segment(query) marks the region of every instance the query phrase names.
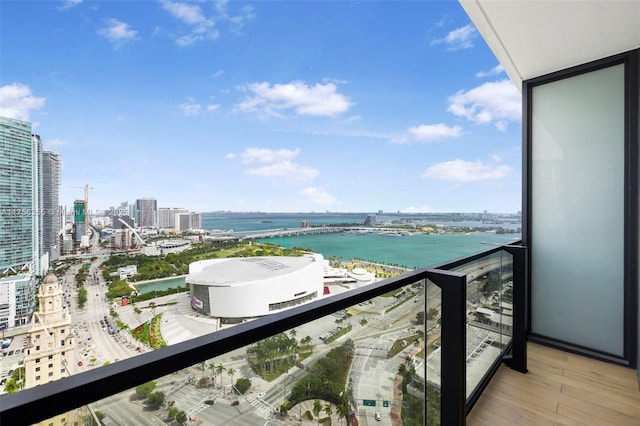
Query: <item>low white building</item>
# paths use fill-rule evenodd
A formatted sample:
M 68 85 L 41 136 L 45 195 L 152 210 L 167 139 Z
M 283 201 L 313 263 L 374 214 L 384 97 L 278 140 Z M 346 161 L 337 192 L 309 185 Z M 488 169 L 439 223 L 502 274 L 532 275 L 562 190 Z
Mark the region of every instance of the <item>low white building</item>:
M 165 255 L 171 253 L 178 253 L 190 248 L 191 246 L 191 241 L 179 239 L 181 240 L 173 239 L 175 240 L 165 240 L 151 243 L 141 249 L 141 254 L 149 256 L 156 256 Z
M 137 266 L 135 265 L 126 265 L 128 266 L 118 268 L 117 273 L 120 279 L 124 280 L 133 276 L 137 274 Z
M 319 254 L 296 257 L 275 257 L 270 256 L 260 257 L 212 259 L 192 263 L 189 267 L 189 274 L 184 281 L 189 285 L 192 307 L 200 313 L 208 316 L 220 318 L 224 322 L 235 322 L 279 312 L 315 300 L 323 295 L 323 257 Z

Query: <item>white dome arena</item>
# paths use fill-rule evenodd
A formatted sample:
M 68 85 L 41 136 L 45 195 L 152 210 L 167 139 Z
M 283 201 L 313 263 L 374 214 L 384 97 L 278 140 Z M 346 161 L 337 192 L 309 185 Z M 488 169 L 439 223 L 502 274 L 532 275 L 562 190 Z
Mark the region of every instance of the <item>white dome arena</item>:
M 201 314 L 232 321 L 258 317 L 282 311 L 315 300 L 323 295 L 323 269 L 324 259 L 319 253 L 297 257 L 285 257 L 273 256 L 242 258 L 210 259 L 189 264 L 189 274 L 185 280 L 190 287 L 191 306 Z

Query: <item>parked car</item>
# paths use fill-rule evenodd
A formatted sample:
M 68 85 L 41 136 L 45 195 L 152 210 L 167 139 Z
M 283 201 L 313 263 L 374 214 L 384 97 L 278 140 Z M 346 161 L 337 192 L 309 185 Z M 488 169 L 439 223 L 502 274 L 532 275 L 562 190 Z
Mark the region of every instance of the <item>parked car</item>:
M 381 414 L 378 412 L 377 411 L 374 415 L 375 420 L 377 421 L 381 421 Z
M 239 401 L 238 400 L 234 400 L 236 401 L 231 402 L 231 406 L 235 406 L 239 405 Z

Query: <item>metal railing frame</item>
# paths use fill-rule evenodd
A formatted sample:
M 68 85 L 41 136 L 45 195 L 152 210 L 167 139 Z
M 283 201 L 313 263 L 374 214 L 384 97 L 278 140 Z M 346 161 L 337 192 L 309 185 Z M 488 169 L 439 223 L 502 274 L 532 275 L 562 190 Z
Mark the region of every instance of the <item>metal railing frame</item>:
M 0 424 L 33 424 L 121 392 L 134 388 L 139 385 L 245 346 L 405 286 L 424 280 L 433 281 L 442 291 L 442 337 L 441 424 L 446 425 L 465 425 L 467 412 L 470 408 L 465 396 L 466 384 L 466 275 L 449 269 L 503 250 L 514 254 L 514 315 L 524 317 L 524 312 L 520 313 L 520 300 L 516 301 L 516 289 L 525 275 L 523 270 L 516 273 L 516 269 L 521 269 L 520 259 L 525 249 L 512 246 L 501 246 L 467 257 L 435 266 L 407 272 L 399 276 L 267 316 L 131 358 L 42 385 L 0 397 Z M 518 371 L 526 372 L 526 341 L 522 340 L 525 328 L 522 323 L 522 335 L 515 333 L 516 328 L 521 328 L 514 316 L 514 348 L 511 361 Z

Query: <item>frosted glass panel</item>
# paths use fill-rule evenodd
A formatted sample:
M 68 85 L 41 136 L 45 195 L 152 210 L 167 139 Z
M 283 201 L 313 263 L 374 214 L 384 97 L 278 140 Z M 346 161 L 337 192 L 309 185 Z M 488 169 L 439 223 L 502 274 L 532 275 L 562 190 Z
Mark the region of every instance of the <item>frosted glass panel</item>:
M 624 197 L 624 67 L 620 65 L 534 87 L 532 94 L 531 265 L 532 331 L 537 334 L 619 356 L 623 356 Z

